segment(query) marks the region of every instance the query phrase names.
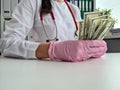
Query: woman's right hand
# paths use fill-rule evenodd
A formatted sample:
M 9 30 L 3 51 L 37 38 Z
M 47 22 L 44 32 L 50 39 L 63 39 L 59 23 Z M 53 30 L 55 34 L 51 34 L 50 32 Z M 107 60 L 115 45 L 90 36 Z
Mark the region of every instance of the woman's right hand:
M 50 44 L 51 43 L 44 43 L 40 44 L 36 50 L 36 52 L 35 53 L 37 58 L 40 59 L 45 58 L 49 58 L 48 52 Z

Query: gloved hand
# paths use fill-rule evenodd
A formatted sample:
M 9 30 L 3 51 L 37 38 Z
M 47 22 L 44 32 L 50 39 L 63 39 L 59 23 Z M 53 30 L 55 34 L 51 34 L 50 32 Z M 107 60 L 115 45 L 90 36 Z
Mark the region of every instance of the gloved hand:
M 107 46 L 105 41 L 101 40 L 67 40 L 69 41 L 57 42 L 51 42 L 49 47 L 48 54 L 51 59 L 52 60 L 56 60 L 71 61 L 73 62 L 86 60 L 93 57 L 93 58 L 97 58 L 103 55 L 107 50 Z

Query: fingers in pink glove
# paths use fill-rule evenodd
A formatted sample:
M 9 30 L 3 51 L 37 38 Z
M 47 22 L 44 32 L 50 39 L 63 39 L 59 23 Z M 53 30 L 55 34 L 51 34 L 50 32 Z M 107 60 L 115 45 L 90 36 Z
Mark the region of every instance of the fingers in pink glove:
M 98 40 L 94 43 L 93 41 L 94 45 L 95 46 L 90 46 L 89 50 L 90 49 L 89 51 L 91 52 L 88 52 L 91 57 L 101 57 L 107 50 L 107 45 L 105 41 L 101 40 Z
M 88 49 L 88 53 L 94 53 L 102 51 L 104 51 L 104 49 L 107 49 L 107 45 L 105 41 L 101 40 L 91 40 L 91 44 L 90 41 L 86 41 L 85 43 L 87 44 L 85 44 L 87 49 Z

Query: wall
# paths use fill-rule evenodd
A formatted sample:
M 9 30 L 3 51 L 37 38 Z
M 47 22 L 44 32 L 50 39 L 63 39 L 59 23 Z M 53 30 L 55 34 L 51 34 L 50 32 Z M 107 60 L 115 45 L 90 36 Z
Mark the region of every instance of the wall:
M 120 28 L 120 7 L 119 3 L 120 5 L 120 0 L 96 0 L 96 8 L 100 8 L 104 9 L 108 8 L 106 9 L 112 9 L 112 16 L 117 19 L 118 19 L 118 22 L 115 26 L 115 28 Z

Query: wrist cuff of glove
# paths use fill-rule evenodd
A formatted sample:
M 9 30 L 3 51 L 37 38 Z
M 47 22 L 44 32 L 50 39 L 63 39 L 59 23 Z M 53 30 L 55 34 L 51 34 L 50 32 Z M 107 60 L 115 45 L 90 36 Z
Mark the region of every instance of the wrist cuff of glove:
M 51 60 L 52 61 L 62 61 L 59 59 L 57 59 L 55 52 L 55 47 L 57 43 L 60 43 L 58 42 L 53 41 L 51 42 L 50 43 L 50 44 L 48 52 L 49 57 Z

